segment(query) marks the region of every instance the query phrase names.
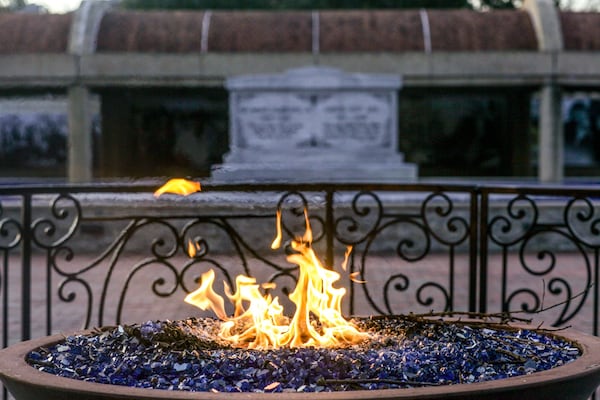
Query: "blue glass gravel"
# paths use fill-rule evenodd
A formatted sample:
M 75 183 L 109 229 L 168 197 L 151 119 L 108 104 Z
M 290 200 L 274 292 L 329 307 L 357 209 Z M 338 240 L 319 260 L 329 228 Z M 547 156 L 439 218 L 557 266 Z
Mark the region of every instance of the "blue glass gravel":
M 192 319 L 179 321 L 147 322 L 138 326 L 118 327 L 86 336 L 69 336 L 64 341 L 46 349 L 37 349 L 28 355 L 28 362 L 39 370 L 60 376 L 92 382 L 156 389 L 225 392 L 309 392 L 412 387 L 480 382 L 533 373 L 569 363 L 580 355 L 580 349 L 574 344 L 549 334 L 528 330 L 499 329 L 458 324 L 422 323 L 397 317 L 356 320 L 363 329 L 373 331 L 373 339 L 355 346 L 333 349 L 310 348 L 266 350 L 246 350 L 230 348 L 215 341 L 212 332 L 218 330 L 218 321 L 203 319 Z M 166 327 L 171 332 L 179 332 L 179 347 L 165 343 Z M 207 345 L 194 348 L 180 348 L 186 336 L 194 337 L 197 343 Z

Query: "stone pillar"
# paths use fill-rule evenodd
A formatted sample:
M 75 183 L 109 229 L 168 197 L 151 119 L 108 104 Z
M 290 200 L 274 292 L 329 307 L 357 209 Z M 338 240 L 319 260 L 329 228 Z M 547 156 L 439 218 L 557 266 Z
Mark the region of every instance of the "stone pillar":
M 550 83 L 543 86 L 540 93 L 539 130 L 538 178 L 540 182 L 549 183 L 559 183 L 564 177 L 564 141 L 563 134 L 561 104 L 562 102 L 561 89 L 555 84 Z
M 92 161 L 93 157 L 92 142 L 92 117 L 90 95 L 88 88 L 79 85 L 68 88 L 68 125 L 69 129 L 68 144 L 68 164 L 67 169 L 69 182 L 86 182 L 92 180 L 93 175 L 92 170 Z
M 91 126 L 92 114 L 89 88 L 81 84 L 77 83 L 68 89 L 68 127 L 69 131 L 67 169 L 69 182 L 82 182 L 89 181 L 93 178 L 92 163 L 93 152 L 92 147 L 92 135 Z M 69 53 L 75 56 L 77 63 L 82 55 L 94 53 L 96 46 L 96 39 L 103 13 L 110 7 L 111 2 L 101 1 L 95 2 L 88 0 L 83 2 L 74 15 L 71 26 L 68 48 Z
M 553 182 L 560 182 L 564 176 L 564 145 L 561 115 L 561 106 L 562 100 L 561 89 L 556 83 L 554 77 L 555 73 L 554 69 L 557 63 L 553 62 L 550 74 L 541 89 L 539 120 L 538 130 L 539 134 L 538 179 L 542 182 L 548 183 Z M 563 50 L 562 31 L 558 12 L 551 0 L 525 0 L 523 7 L 529 12 L 536 34 L 540 51 L 548 53 L 555 59 L 557 53 Z

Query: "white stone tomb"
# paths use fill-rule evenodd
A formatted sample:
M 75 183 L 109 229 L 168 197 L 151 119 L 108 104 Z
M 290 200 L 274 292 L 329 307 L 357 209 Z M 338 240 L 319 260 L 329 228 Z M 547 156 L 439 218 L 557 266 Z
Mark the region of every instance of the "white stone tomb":
M 397 96 L 401 85 L 401 78 L 396 75 L 370 74 L 349 74 L 333 68 L 317 67 L 306 67 L 287 71 L 282 74 L 241 76 L 228 79 L 226 85 L 230 93 L 230 152 L 225 156 L 224 163 L 212 169 L 212 178 L 216 181 L 373 182 L 398 182 L 417 179 L 417 166 L 404 162 L 403 156 L 398 150 Z

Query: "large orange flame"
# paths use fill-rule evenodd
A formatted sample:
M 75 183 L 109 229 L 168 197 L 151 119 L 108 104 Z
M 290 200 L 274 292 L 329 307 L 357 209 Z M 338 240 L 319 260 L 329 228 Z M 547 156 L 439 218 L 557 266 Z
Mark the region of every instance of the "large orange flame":
M 285 315 L 278 298 L 261 292 L 261 287 L 254 278 L 242 275 L 237 276 L 235 293 L 225 284 L 224 292 L 234 307 L 234 316 L 228 316 L 225 310 L 223 297 L 219 296 L 212 288 L 215 277 L 214 271 L 210 270 L 201 276 L 201 283 L 198 289 L 186 296 L 185 301 L 204 310 L 211 309 L 223 322 L 221 327 L 220 336 L 235 346 L 262 349 L 276 348 L 285 346 L 294 347 L 330 347 L 357 343 L 367 338 L 368 334 L 360 331 L 349 321 L 344 318 L 341 311 L 341 301 L 346 292 L 345 288 L 335 288 L 334 284 L 340 279 L 340 274 L 323 266 L 311 246 L 313 236 L 307 211 L 304 211 L 306 229 L 303 237 L 293 239 L 290 244 L 293 253 L 287 256 L 287 261 L 299 267 L 298 281 L 294 291 L 288 296 L 297 308 L 291 319 Z M 277 234 L 271 248 L 278 249 L 282 242 L 281 220 L 281 212 L 277 211 Z M 192 258 L 197 247 L 190 243 L 189 249 Z M 274 288 L 274 283 L 262 285 L 262 288 Z M 348 248 L 346 260 L 350 252 Z

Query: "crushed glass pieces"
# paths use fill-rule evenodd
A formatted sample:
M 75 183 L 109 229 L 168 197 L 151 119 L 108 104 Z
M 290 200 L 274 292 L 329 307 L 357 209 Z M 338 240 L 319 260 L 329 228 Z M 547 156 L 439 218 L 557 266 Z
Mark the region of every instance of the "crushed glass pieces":
M 190 319 L 178 321 L 150 321 L 139 325 L 121 326 L 88 336 L 78 335 L 68 337 L 53 347 L 37 349 L 28 354 L 28 362 L 40 371 L 84 381 L 155 389 L 216 392 L 309 392 L 399 388 L 480 382 L 533 373 L 569 363 L 581 354 L 580 350 L 572 343 L 551 335 L 530 330 L 494 329 L 457 324 L 421 323 L 396 317 L 377 319 L 363 319 L 355 321 L 361 328 L 373 332 L 372 339 L 368 342 L 348 347 L 330 349 L 312 348 L 265 350 L 233 349 L 216 337 L 220 322 L 210 319 Z

